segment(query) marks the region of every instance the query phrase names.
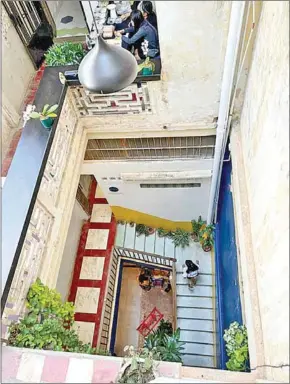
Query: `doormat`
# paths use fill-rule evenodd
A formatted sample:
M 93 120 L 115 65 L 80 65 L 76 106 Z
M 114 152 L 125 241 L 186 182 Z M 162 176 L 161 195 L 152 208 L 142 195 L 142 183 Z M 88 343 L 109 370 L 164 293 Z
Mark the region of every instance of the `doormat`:
M 164 316 L 163 314 L 158 311 L 156 307 L 154 307 L 154 308 L 151 312 L 141 323 L 137 329 L 137 330 L 143 337 L 147 337 L 154 328 L 160 321 Z

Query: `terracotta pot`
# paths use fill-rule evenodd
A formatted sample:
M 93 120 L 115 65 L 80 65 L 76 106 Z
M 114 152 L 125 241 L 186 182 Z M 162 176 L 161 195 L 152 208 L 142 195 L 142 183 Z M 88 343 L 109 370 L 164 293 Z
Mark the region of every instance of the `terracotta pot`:
M 204 252 L 208 252 L 211 251 L 212 247 L 213 246 L 202 246 L 202 248 Z
M 197 234 L 193 233 L 192 232 L 191 236 L 194 242 L 198 242 L 199 241 L 198 236 Z

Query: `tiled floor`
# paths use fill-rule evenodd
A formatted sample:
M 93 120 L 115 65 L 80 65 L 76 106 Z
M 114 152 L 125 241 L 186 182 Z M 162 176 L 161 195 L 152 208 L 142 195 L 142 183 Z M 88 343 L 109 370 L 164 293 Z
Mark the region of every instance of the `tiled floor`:
M 138 280 L 139 272 L 139 268 L 123 267 L 122 281 L 119 305 L 117 329 L 115 347 L 115 353 L 119 356 L 124 356 L 123 348 L 127 345 L 132 345 L 135 347 L 143 347 L 144 338 L 136 330 L 144 318 L 148 316 L 155 306 L 164 315 L 164 319 L 172 322 L 172 294 L 163 292 L 160 287 L 153 288 L 148 292 L 143 291 L 139 286 Z
M 106 286 L 108 271 L 112 248 L 114 243 L 116 226 L 109 206 L 107 202 L 101 195 L 100 190 L 94 181 L 91 190 L 90 202 L 92 213 L 90 219 L 83 227 L 77 255 L 69 298 L 69 301 L 74 301 L 76 310 L 75 319 L 76 321 L 74 327 L 78 333 L 81 340 L 86 343 L 96 346 L 98 341 L 100 322 Z

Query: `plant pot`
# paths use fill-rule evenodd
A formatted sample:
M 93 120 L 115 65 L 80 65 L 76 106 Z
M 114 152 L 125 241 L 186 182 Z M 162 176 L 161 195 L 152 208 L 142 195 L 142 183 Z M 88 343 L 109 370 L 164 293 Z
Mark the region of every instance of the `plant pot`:
M 150 235 L 154 233 L 155 231 L 155 229 L 150 227 L 148 229 L 148 235 Z
M 135 223 L 133 222 L 131 222 L 129 223 L 130 227 L 134 227 Z
M 213 247 L 209 245 L 205 246 L 203 244 L 202 248 L 204 252 L 210 252 L 212 248 Z
M 54 122 L 54 119 L 50 117 L 46 118 L 48 119 L 40 120 L 40 121 L 44 128 L 49 129 L 51 128 Z
M 144 76 L 148 76 L 153 75 L 153 71 L 152 68 L 143 68 L 142 71 L 142 75 Z
M 199 240 L 198 235 L 194 233 L 191 234 L 191 238 L 192 238 L 194 242 L 198 242 Z

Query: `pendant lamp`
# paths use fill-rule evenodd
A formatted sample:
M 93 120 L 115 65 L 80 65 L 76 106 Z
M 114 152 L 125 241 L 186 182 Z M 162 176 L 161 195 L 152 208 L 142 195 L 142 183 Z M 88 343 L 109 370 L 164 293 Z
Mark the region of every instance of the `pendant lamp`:
M 129 86 L 135 79 L 137 77 L 138 69 L 137 61 L 131 53 L 124 48 L 107 44 L 102 37 L 98 34 L 96 43 L 94 47 L 83 59 L 80 64 L 78 71 L 78 77 L 81 84 L 88 90 L 95 93 L 106 94 L 117 92 Z

